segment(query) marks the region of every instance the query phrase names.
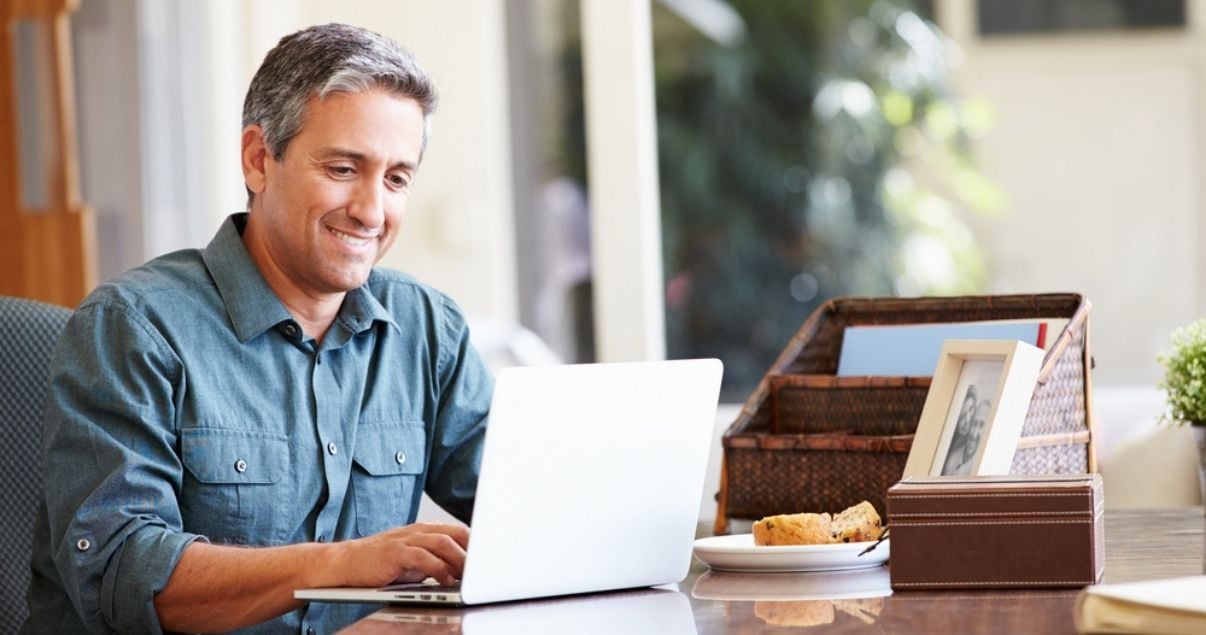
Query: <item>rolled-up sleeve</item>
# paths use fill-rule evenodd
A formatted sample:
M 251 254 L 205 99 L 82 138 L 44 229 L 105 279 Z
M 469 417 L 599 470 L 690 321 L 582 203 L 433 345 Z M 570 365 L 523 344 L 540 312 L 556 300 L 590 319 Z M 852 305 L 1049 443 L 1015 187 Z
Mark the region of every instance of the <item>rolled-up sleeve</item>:
M 56 349 L 51 366 L 51 384 L 44 418 L 43 465 L 51 558 L 67 595 L 84 625 L 93 632 L 160 632 L 153 596 L 165 586 L 185 547 L 200 536 L 183 532 L 178 499 L 183 477 L 178 448 L 176 414 L 184 377 L 180 360 L 146 319 L 117 301 L 88 303 L 73 314 Z

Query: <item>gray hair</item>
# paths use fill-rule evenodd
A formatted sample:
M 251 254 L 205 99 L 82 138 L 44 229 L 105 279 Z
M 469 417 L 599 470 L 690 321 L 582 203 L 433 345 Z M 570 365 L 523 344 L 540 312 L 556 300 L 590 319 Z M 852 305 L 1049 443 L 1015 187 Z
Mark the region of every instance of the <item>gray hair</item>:
M 306 102 L 312 95 L 322 99 L 332 94 L 362 92 L 375 88 L 381 88 L 398 96 L 415 100 L 421 108 L 424 124 L 421 149 L 425 151 L 431 128 L 431 118 L 438 100 L 437 90 L 432 80 L 408 51 L 389 38 L 358 27 L 340 24 L 328 24 L 308 28 L 283 37 L 267 55 L 251 82 L 244 101 L 243 126 L 255 124 L 262 128 L 266 148 L 276 161 L 282 160 L 290 142 L 300 131 L 306 115 Z

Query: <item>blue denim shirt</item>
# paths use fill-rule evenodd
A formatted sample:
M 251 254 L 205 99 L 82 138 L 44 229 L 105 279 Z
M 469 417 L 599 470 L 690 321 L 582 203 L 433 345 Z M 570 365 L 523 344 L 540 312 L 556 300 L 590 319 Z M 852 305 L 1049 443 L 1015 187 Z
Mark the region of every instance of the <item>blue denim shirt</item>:
M 217 544 L 261 546 L 362 537 L 414 521 L 422 491 L 459 519 L 469 521 L 493 379 L 472 347 L 462 313 L 447 297 L 398 272 L 376 269 L 364 287 L 348 292 L 338 316 L 320 344 L 302 333 L 250 260 L 240 236 L 246 215 L 229 218 L 205 250 L 185 250 L 157 258 L 97 288 L 74 313 L 54 354 L 43 433 L 44 497 L 34 531 L 29 631 L 38 632 L 160 632 L 152 597 L 163 588 L 188 543 L 201 539 Z M 306 632 L 338 607 L 315 604 L 249 630 Z

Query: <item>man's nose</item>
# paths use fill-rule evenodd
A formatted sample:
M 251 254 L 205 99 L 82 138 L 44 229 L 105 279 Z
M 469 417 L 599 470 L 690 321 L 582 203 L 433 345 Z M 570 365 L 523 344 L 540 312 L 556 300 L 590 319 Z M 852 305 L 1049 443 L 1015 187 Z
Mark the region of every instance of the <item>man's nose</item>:
M 386 198 L 385 187 L 383 183 L 377 182 L 368 182 L 361 185 L 357 190 L 356 196 L 349 207 L 349 215 L 359 222 L 362 226 L 372 228 L 379 226 L 384 223 Z

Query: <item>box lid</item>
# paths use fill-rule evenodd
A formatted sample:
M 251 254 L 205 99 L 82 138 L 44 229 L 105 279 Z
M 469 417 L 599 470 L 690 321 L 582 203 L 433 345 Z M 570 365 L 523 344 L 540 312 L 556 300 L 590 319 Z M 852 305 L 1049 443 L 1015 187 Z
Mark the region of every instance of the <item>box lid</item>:
M 888 515 L 891 520 L 922 516 L 939 517 L 966 517 L 1040 515 L 1048 517 L 1056 515 L 1094 515 L 1100 511 L 1103 501 L 1101 476 L 1097 474 L 1071 475 L 943 476 L 906 477 L 888 490 Z

